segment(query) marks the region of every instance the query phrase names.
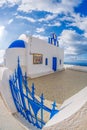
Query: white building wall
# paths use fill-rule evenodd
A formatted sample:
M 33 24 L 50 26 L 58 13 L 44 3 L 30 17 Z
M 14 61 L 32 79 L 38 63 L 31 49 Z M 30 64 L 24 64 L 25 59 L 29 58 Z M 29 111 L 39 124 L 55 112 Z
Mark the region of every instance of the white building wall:
M 62 69 L 63 67 L 64 54 L 64 50 L 61 48 L 55 46 L 44 41 L 37 38 L 32 37 L 32 41 L 31 39 L 30 43 L 28 43 L 28 51 L 27 49 L 28 53 L 27 51 L 28 64 L 28 68 L 27 69 L 29 74 L 31 71 L 43 71 L 45 69 L 47 71 L 53 71 L 52 68 L 52 59 L 53 57 L 57 57 L 58 62 L 57 67 L 58 70 Z M 34 53 L 41 54 L 43 54 L 43 64 L 33 64 L 33 55 Z M 45 63 L 45 59 L 48 58 L 48 64 L 46 67 Z M 62 62 L 61 61 L 61 66 L 60 64 L 60 60 L 59 62 L 60 58 Z
M 25 40 L 26 45 L 25 43 L 26 48 L 9 48 L 6 50 L 5 59 L 4 57 L 5 61 L 5 66 L 13 71 L 17 66 L 17 60 L 19 55 L 20 59 L 20 63 L 23 70 L 23 72 L 27 72 L 27 73 L 29 77 L 32 77 L 33 74 L 35 78 L 36 77 L 37 77 L 42 75 L 51 73 L 53 72 L 52 65 L 52 59 L 53 57 L 57 57 L 57 69 L 60 70 L 63 68 L 64 52 L 65 51 L 61 48 L 48 43 L 44 41 L 37 38 L 32 37 L 28 37 L 27 40 L 26 42 Z M 42 54 L 43 56 L 43 63 L 41 64 L 33 64 L 33 54 L 36 54 L 34 53 L 38 54 Z M 45 59 L 48 58 L 48 65 L 45 65 Z M 61 61 L 61 66 L 60 63 L 60 58 L 62 62 Z M 22 37 L 21 40 L 23 40 Z M 38 75 L 39 74 L 41 75 Z
M 23 69 L 23 71 L 26 71 L 26 49 L 24 48 L 8 48 L 6 51 L 6 53 L 4 57 L 4 60 L 5 66 L 13 71 L 15 71 L 13 70 L 17 68 L 18 55 L 20 58 L 20 63 Z

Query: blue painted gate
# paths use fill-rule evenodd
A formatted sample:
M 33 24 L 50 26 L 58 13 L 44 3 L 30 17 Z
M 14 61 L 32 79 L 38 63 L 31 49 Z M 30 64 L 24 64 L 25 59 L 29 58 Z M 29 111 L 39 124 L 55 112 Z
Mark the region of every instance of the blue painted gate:
M 57 69 L 57 57 L 53 57 L 52 62 L 52 68 L 55 72 Z
M 49 118 L 51 118 L 59 111 L 56 108 L 56 103 L 55 101 L 52 105 L 52 108 L 48 108 L 45 104 L 44 106 L 44 96 L 45 95 L 41 94 L 40 98 L 36 98 L 35 93 L 35 88 L 33 83 L 31 89 L 29 88 L 27 80 L 27 76 L 25 72 L 25 76 L 22 75 L 22 71 L 20 65 L 19 58 L 18 61 L 18 66 L 16 71 L 15 69 L 15 73 L 11 76 L 10 75 L 9 83 L 13 99 L 18 112 L 24 116 L 22 117 L 26 117 L 24 118 L 30 122 L 28 123 L 31 123 L 38 128 L 40 128 L 41 129 L 45 124 L 46 123 L 44 119 L 44 112 L 50 113 L 49 114 Z

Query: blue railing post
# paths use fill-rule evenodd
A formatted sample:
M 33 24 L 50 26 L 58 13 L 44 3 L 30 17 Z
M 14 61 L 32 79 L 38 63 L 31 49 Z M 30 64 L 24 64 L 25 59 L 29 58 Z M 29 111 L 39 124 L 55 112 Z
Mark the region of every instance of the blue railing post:
M 24 83 L 26 91 L 26 94 L 28 98 L 28 88 L 27 77 L 27 73 L 25 71 L 24 79 Z
M 34 83 L 32 83 L 32 97 L 34 101 L 35 94 L 35 90 Z
M 24 81 L 26 88 L 28 83 L 27 82 L 27 73 L 25 71 L 24 80 Z
M 17 70 L 18 80 L 20 93 L 22 104 L 22 106 L 24 109 L 26 111 L 26 106 L 23 93 L 23 88 L 22 83 L 23 79 L 22 72 L 20 65 L 20 60 L 18 56 L 18 65 Z M 23 111 L 21 111 L 24 117 L 25 114 L 26 118 L 27 118 L 26 112 L 24 114 Z
M 44 97 L 43 92 L 40 97 L 41 99 L 41 129 L 43 126 L 44 119 L 43 116 L 43 109 L 44 101 Z
M 57 113 L 60 111 L 56 109 L 57 106 L 55 100 L 52 105 L 52 109 L 50 117 L 50 119 Z

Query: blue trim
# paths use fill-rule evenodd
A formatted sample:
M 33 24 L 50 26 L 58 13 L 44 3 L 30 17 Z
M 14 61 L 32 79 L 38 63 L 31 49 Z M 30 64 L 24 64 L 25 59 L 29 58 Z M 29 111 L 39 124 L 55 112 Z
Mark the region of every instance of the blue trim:
M 17 40 L 13 42 L 12 43 L 8 48 L 25 48 L 25 44 L 23 40 Z

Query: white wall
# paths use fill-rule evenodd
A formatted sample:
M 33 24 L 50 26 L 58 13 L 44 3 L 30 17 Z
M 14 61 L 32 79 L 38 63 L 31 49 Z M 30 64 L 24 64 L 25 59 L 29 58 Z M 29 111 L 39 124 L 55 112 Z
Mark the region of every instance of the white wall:
M 57 57 L 58 62 L 57 69 L 62 69 L 63 67 L 64 54 L 64 50 L 61 48 L 55 46 L 44 41 L 37 38 L 32 37 L 31 44 L 32 45 L 28 44 L 28 48 L 30 49 L 26 50 L 29 52 L 27 52 L 28 58 L 27 62 L 28 60 L 28 74 L 29 72 L 30 71 L 35 68 L 35 70 L 39 70 L 42 66 L 42 69 L 46 68 L 52 70 L 52 59 L 53 57 Z M 33 64 L 33 53 L 43 54 L 43 64 Z M 46 67 L 45 63 L 45 59 L 48 58 L 48 64 Z M 61 59 L 62 60 L 62 64 L 60 66 L 59 60 Z M 31 51 L 31 55 L 30 53 Z
M 9 48 L 6 50 L 5 59 L 6 59 L 5 62 L 6 65 L 5 66 L 13 71 L 17 66 L 17 60 L 19 55 L 20 59 L 20 63 L 23 70 L 23 72 L 27 71 L 28 77 L 32 72 L 32 74 L 36 74 L 41 73 L 43 76 L 42 72 L 43 73 L 47 74 L 53 72 L 52 67 L 52 59 L 53 57 L 57 57 L 58 64 L 57 65 L 57 69 L 59 70 L 63 68 L 64 52 L 64 50 L 60 48 L 48 43 L 43 40 L 41 40 L 37 38 L 31 37 L 33 38 L 29 37 L 28 40 L 29 41 L 25 41 L 26 45 L 25 43 L 26 48 Z M 33 64 L 33 53 L 43 54 L 43 64 Z M 48 65 L 45 65 L 45 59 L 48 58 Z M 60 66 L 60 59 L 62 60 L 62 64 Z
M 84 121 L 87 122 L 87 87 L 86 87 L 79 92 L 68 99 L 64 102 L 60 109 L 59 113 L 55 115 L 54 116 L 51 120 L 49 120 L 43 129 L 43 130 L 86 130 L 87 127 L 83 128 L 83 129 L 81 128 L 81 124 L 84 125 Z
M 2 98 L 3 98 L 6 105 L 8 109 L 11 113 L 13 113 L 17 112 L 16 108 L 15 107 L 15 103 L 14 105 L 13 98 L 12 97 L 10 88 L 9 83 L 9 78 L 11 74 L 12 76 L 12 70 L 11 72 L 8 68 L 2 67 L 0 67 L 0 92 L 2 96 Z
M 20 63 L 23 69 L 23 71 L 26 71 L 26 49 L 24 48 L 9 48 L 6 50 L 5 59 L 4 57 L 5 62 L 4 60 L 5 64 L 5 66 L 13 71 L 15 71 L 13 70 L 17 68 L 18 55 L 20 58 Z

